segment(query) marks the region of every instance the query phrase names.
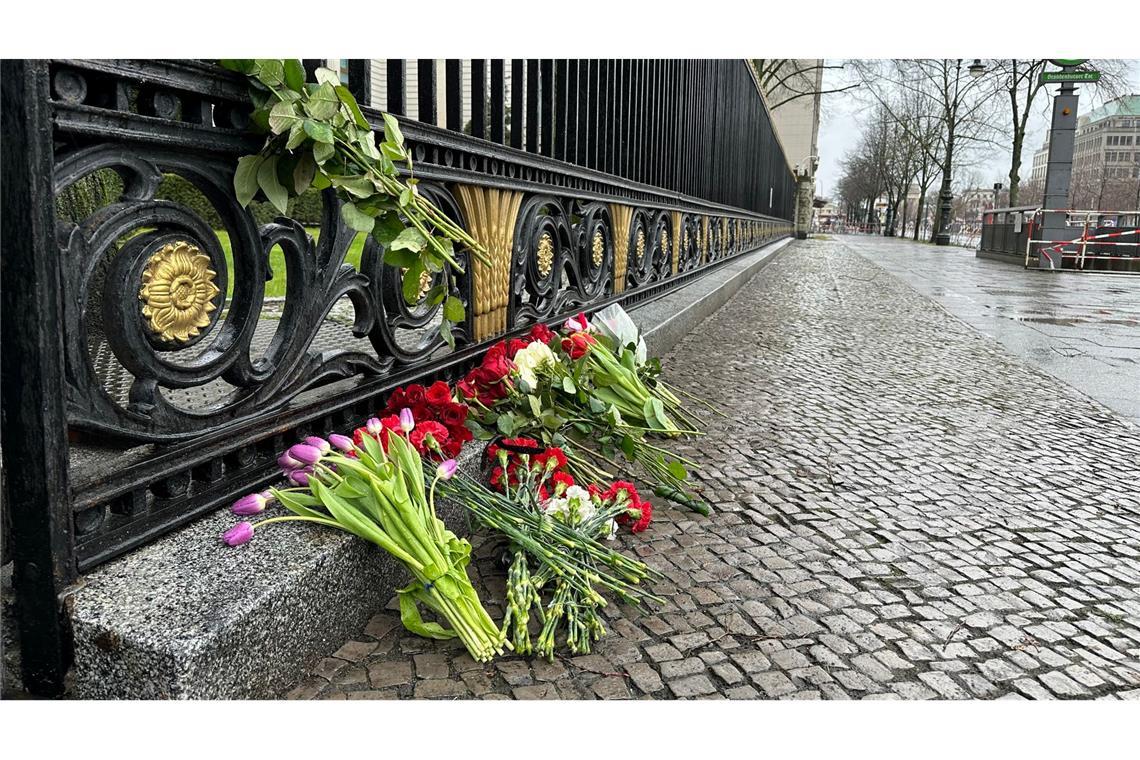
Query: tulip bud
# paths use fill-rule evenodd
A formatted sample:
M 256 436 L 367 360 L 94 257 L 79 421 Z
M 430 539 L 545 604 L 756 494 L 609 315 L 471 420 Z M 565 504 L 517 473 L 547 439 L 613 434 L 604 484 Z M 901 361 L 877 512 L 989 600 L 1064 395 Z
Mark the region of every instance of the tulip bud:
M 338 434 L 331 434 L 328 438 L 329 443 L 330 443 L 342 452 L 349 453 L 355 449 L 353 440 L 346 436 Z
M 407 408 L 402 408 L 399 413 L 400 427 L 405 434 L 409 433 L 415 428 L 415 421 L 411 409 Z
M 306 486 L 309 484 L 309 478 L 312 472 L 312 468 L 308 467 L 294 470 L 288 473 L 287 478 L 293 485 Z
M 457 460 L 453 459 L 449 459 L 440 463 L 437 467 L 437 476 L 443 480 L 448 480 L 455 475 L 458 468 Z
M 365 428 L 370 435 L 374 437 L 379 436 L 384 428 L 381 422 L 378 418 L 372 417 L 367 420 Z
M 292 445 L 288 451 L 289 456 L 298 461 L 304 465 L 312 465 L 317 463 L 321 459 L 323 454 L 320 449 L 305 443 Z
M 328 454 L 331 450 L 330 442 L 323 438 L 315 436 L 309 436 L 304 439 L 303 443 L 318 449 L 323 454 Z
M 295 469 L 302 467 L 305 464 L 290 456 L 289 452 L 285 452 L 278 457 L 277 462 L 282 471 L 286 474 Z
M 222 537 L 224 543 L 232 547 L 241 545 L 247 543 L 253 537 L 254 529 L 253 525 L 248 522 L 244 521 L 237 524 L 225 532 Z
M 258 493 L 252 493 L 245 496 L 233 503 L 231 510 L 235 515 L 246 516 L 257 514 L 265 510 L 272 497 L 269 491 Z

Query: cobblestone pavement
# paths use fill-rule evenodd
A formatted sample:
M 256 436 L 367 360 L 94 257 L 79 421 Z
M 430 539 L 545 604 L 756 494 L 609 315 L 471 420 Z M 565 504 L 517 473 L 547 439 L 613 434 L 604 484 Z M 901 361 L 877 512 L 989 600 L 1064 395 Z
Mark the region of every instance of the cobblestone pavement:
M 1140 429 L 1065 386 L 1055 396 L 1034 398 L 1009 393 L 1042 380 L 1042 374 L 859 255 L 839 240 L 797 242 L 665 359 L 670 380 L 726 405 L 734 421 L 717 421 L 695 454 L 707 463 L 699 476 L 717 511 L 710 519 L 661 505 L 650 531 L 623 543 L 668 576 L 658 588 L 669 604 L 644 613 L 615 603 L 607 609 L 610 633 L 591 655 L 543 661 L 512 656 L 482 667 L 455 646 L 421 639 L 404 632 L 393 609 L 379 611 L 360 634 L 321 660 L 287 696 L 298 698 L 951 698 L 1140 698 Z M 485 540 L 473 565 L 493 615 L 504 585 Z

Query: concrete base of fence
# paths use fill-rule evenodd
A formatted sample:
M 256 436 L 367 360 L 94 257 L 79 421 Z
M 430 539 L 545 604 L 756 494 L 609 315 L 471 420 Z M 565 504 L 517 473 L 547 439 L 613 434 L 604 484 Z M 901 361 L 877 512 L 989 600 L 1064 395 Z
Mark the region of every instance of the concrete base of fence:
M 776 254 L 793 241 L 789 238 L 784 238 L 717 268 L 686 286 L 630 310 L 630 315 L 642 330 L 650 355 L 662 356 L 722 306 L 761 269 L 773 260 Z
M 377 548 L 345 533 L 292 523 L 272 526 L 259 533 L 251 543 L 235 549 L 222 545 L 219 535 L 237 520 L 226 511 L 208 517 L 88 574 L 72 597 L 75 644 L 74 684 L 71 695 L 79 698 L 240 699 L 271 697 L 293 683 L 317 660 L 359 631 L 408 579 L 402 567 Z M 718 268 L 678 290 L 631 309 L 631 315 L 642 328 L 652 355 L 662 355 L 725 303 L 791 240 L 784 239 Z M 466 513 L 460 505 L 446 504 L 440 514 L 460 536 L 468 532 Z M 473 474 L 483 447 L 469 447 L 461 458 L 463 468 Z
M 310 665 L 358 632 L 409 578 L 402 566 L 378 548 L 343 532 L 293 522 L 266 527 L 247 545 L 233 549 L 222 544 L 219 535 L 238 520 L 226 511 L 210 516 L 88 574 L 74 597 L 75 669 L 72 696 L 80 698 L 147 699 L 245 699 L 270 697 L 299 679 Z M 469 533 L 466 510 L 460 505 L 442 503 L 439 514 L 458 536 Z M 466 467 L 474 467 L 482 447 L 465 452 Z

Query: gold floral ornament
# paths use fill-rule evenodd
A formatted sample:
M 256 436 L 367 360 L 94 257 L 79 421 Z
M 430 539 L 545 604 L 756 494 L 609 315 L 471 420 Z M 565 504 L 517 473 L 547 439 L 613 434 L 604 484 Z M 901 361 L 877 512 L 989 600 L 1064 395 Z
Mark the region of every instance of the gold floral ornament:
M 640 261 L 644 256 L 646 245 L 646 238 L 643 230 L 639 228 L 635 247 L 637 259 Z
M 142 274 L 142 285 L 138 297 L 143 303 L 141 313 L 149 321 L 149 328 L 165 342 L 184 342 L 199 335 L 200 329 L 210 325 L 210 313 L 216 309 L 215 297 L 221 292 L 215 283 L 216 272 L 210 268 L 210 257 L 185 240 L 167 244 L 150 256 Z
M 553 263 L 553 259 L 554 247 L 552 238 L 549 233 L 544 233 L 539 240 L 536 253 L 537 266 L 540 276 L 545 277 L 550 273 Z
M 592 240 L 592 262 L 594 267 L 600 267 L 602 263 L 604 254 L 604 237 L 600 231 L 595 231 Z

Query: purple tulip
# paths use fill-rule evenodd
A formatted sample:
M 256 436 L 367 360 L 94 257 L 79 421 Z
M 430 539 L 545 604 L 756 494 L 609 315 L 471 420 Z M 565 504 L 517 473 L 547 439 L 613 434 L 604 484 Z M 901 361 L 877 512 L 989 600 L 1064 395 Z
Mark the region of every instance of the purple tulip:
M 458 464 L 456 459 L 449 459 L 440 463 L 437 467 L 437 477 L 443 480 L 448 480 L 455 475 L 458 468 Z
M 224 543 L 232 547 L 241 545 L 246 543 L 252 539 L 254 532 L 254 526 L 249 522 L 244 521 L 237 524 L 225 532 L 222 537 Z
M 346 453 L 354 451 L 355 447 L 352 438 L 338 434 L 331 434 L 328 438 L 329 443 L 330 443 L 338 449 Z
M 295 469 L 304 466 L 304 464 L 291 456 L 287 451 L 278 457 L 277 462 L 282 471 L 286 474 Z
M 368 419 L 365 426 L 368 433 L 374 437 L 379 437 L 383 429 L 383 425 L 379 419 L 374 417 Z
M 415 426 L 415 421 L 411 409 L 407 408 L 402 408 L 399 413 L 400 426 L 402 431 L 406 434 L 411 432 Z
M 309 436 L 304 439 L 303 443 L 318 449 L 323 454 L 328 454 L 331 450 L 330 442 L 321 437 L 313 436 Z
M 252 493 L 245 496 L 236 501 L 232 506 L 231 510 L 235 515 L 246 516 L 257 514 L 265 510 L 267 506 L 272 499 L 272 495 L 268 490 L 260 493 Z
M 288 480 L 295 485 L 303 487 L 309 485 L 309 478 L 312 473 L 312 467 L 306 467 L 290 471 L 287 475 Z
M 319 448 L 301 442 L 290 447 L 287 454 L 304 465 L 312 465 L 317 463 L 322 458 L 323 454 Z

